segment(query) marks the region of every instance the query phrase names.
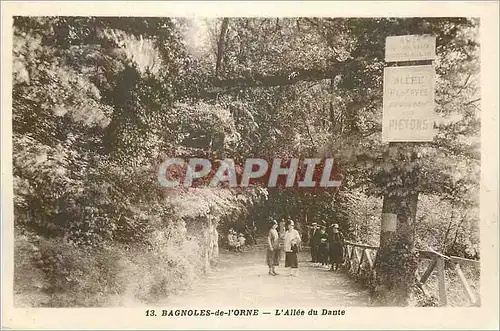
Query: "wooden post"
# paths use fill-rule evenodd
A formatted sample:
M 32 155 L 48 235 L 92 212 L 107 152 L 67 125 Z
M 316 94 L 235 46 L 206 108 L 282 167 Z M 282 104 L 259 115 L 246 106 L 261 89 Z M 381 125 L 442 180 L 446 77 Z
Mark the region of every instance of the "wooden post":
M 473 304 L 475 304 L 476 300 L 476 298 L 469 285 L 466 278 L 461 269 L 460 265 L 457 263 L 455 266 L 455 270 L 458 276 L 459 276 L 460 282 L 462 285 L 468 297 L 469 301 Z
M 349 254 L 349 247 L 345 242 L 343 245 L 344 249 L 343 250 L 343 269 L 349 271 L 350 267 Z
M 445 275 L 445 260 L 441 257 L 437 257 L 438 278 L 439 296 L 439 305 L 442 306 L 446 306 L 447 304 L 446 290 Z
M 432 273 L 432 272 L 436 266 L 438 260 L 434 259 L 429 266 L 422 277 L 421 276 L 420 283 L 423 284 L 424 284 L 428 278 Z
M 346 254 L 347 254 L 346 256 L 348 264 L 347 267 L 347 272 L 349 273 L 351 269 L 352 265 L 352 254 L 353 246 L 349 244 L 347 244 L 348 249 Z
M 373 267 L 373 262 L 369 252 L 366 248 L 365 251 L 364 250 L 366 257 L 366 258 L 368 262 L 370 269 L 370 271 Z
M 361 255 L 360 260 L 359 258 L 359 263 L 357 273 L 359 274 L 361 270 L 364 259 L 366 249 L 363 249 Z

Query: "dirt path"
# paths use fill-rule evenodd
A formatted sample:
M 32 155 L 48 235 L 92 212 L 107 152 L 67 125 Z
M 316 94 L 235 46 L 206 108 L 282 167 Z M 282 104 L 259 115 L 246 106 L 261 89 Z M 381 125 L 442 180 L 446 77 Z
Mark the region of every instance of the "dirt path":
M 309 262 L 310 256 L 308 252 L 299 252 L 299 274 L 295 277 L 289 276 L 289 269 L 284 269 L 284 256 L 281 260 L 280 265 L 277 269 L 279 276 L 268 276 L 268 269 L 265 263 L 265 251 L 263 247 L 251 249 L 243 253 L 221 252 L 219 265 L 205 278 L 196 283 L 192 289 L 175 297 L 171 297 L 161 303 L 174 308 L 198 308 L 203 306 L 236 307 L 242 308 L 270 306 L 279 308 L 299 305 L 304 306 L 369 306 L 368 292 L 344 274 L 339 272 L 330 272 L 325 269 L 321 269 Z

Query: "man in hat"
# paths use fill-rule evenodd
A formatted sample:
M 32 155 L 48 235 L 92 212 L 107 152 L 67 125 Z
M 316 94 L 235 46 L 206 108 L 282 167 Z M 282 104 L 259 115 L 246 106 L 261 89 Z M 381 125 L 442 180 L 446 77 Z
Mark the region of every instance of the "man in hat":
M 318 224 L 315 221 L 311 226 L 310 246 L 311 252 L 311 262 L 316 263 L 318 260 L 318 255 L 317 257 L 319 244 L 320 237 Z

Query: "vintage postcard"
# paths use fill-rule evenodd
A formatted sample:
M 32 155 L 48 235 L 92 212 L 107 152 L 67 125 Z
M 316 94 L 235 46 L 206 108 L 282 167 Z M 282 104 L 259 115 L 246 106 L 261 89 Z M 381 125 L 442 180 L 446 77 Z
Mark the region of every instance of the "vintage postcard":
M 166 1 L 54 2 L 2 2 L 2 109 L 1 114 L 2 328 L 9 329 L 402 329 L 498 329 L 498 60 L 498 2 L 421 1 L 185 2 Z

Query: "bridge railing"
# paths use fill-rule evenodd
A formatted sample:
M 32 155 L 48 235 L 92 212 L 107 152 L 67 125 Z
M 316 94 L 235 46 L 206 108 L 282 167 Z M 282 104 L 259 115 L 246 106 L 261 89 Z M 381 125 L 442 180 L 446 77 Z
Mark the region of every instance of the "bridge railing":
M 471 266 L 478 269 L 480 268 L 480 262 L 476 260 L 467 259 L 454 256 L 446 256 L 435 251 L 419 250 L 419 260 L 430 260 L 430 264 L 422 275 L 417 281 L 417 285 L 424 294 L 427 294 L 423 286 L 429 278 L 433 272 L 437 271 L 439 306 L 445 306 L 448 304 L 446 287 L 445 266 L 446 263 L 451 263 L 470 305 L 475 306 L 480 306 L 480 299 L 476 297 L 462 269 L 465 266 Z M 376 257 L 379 247 L 349 242 L 350 241 L 344 241 L 344 255 L 345 267 L 349 274 L 358 277 L 365 277 L 371 280 L 374 276 L 374 266 Z

